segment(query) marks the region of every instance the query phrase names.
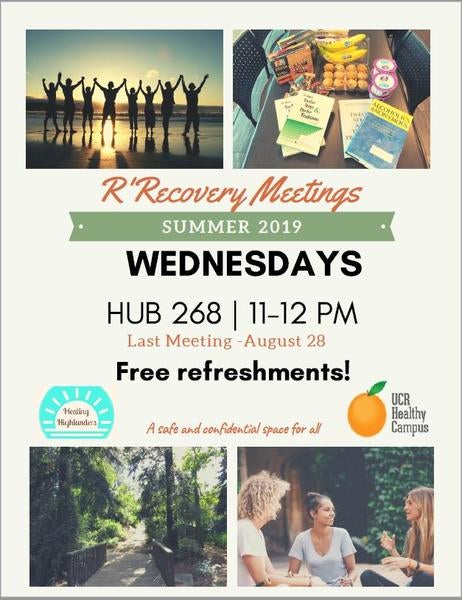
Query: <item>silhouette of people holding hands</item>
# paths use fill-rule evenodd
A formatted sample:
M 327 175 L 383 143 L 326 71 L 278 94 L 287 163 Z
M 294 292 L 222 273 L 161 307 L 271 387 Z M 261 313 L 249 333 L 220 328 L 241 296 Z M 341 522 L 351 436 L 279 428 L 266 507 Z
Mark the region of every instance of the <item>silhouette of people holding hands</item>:
M 124 85 L 126 83 L 126 79 L 124 78 L 121 84 L 116 88 L 114 87 L 114 83 L 111 81 L 108 82 L 108 87 L 106 88 L 100 85 L 95 76 L 94 80 L 95 84 L 102 90 L 105 97 L 105 102 L 103 107 L 103 111 L 102 128 L 101 133 L 103 133 L 105 124 L 109 116 L 112 122 L 113 134 L 115 134 L 115 127 L 116 111 L 115 102 L 117 94 Z
M 62 90 L 64 97 L 64 109 L 63 126 L 64 132 L 67 132 L 67 123 L 69 123 L 70 134 L 75 133 L 75 131 L 73 128 L 73 122 L 75 111 L 75 105 L 73 95 L 73 91 L 83 82 L 84 78 L 82 75 L 81 78 L 76 84 L 72 85 L 72 79 L 67 78 L 64 85 L 62 84 L 61 79 L 61 73 L 58 73 L 58 83 Z
M 57 121 L 57 115 L 56 94 L 57 88 L 60 81 L 60 73 L 56 84 L 50 82 L 47 89 L 45 82 L 45 78 L 42 79 L 43 88 L 47 97 L 47 104 L 45 117 L 44 122 L 44 132 L 48 131 L 47 130 L 47 126 L 48 120 L 51 118 L 55 128 L 57 134 L 61 131 L 58 126 Z
M 94 111 L 92 101 L 93 95 L 95 88 L 95 81 L 90 89 L 90 86 L 84 87 L 84 82 L 83 79 L 81 85 L 82 89 L 82 93 L 84 102 L 82 110 L 82 126 L 84 133 L 86 129 L 86 122 L 88 118 L 91 134 L 93 131 L 92 123 Z
M 137 120 L 138 114 L 138 105 L 137 103 L 138 95 L 141 89 L 142 83 L 141 79 L 139 82 L 139 86 L 137 90 L 132 86 L 129 93 L 125 79 L 124 81 L 125 91 L 127 96 L 128 102 L 128 110 L 130 126 L 130 129 L 132 132 L 138 130 L 138 124 Z
M 162 95 L 161 114 L 162 112 L 163 122 L 164 136 L 168 136 L 169 122 L 173 111 L 173 107 L 175 103 L 174 98 L 174 93 L 180 83 L 182 79 L 182 75 L 180 75 L 176 83 L 173 87 L 170 81 L 165 81 L 165 88 L 162 84 L 160 79 L 158 83 L 161 89 Z
M 140 86 L 140 89 L 143 94 L 145 98 L 145 104 L 144 113 L 145 117 L 146 137 L 148 136 L 148 129 L 150 129 L 150 133 L 152 138 L 156 118 L 155 115 L 155 111 L 153 102 L 154 96 L 158 90 L 160 84 L 159 82 L 156 88 L 153 92 L 150 86 L 146 86 L 146 93 Z
M 198 88 L 196 88 L 195 84 L 191 82 L 187 88 L 184 81 L 184 78 L 181 74 L 182 87 L 186 97 L 187 104 L 185 128 L 183 134 L 184 135 L 188 135 L 192 123 L 195 135 L 198 135 L 199 131 L 198 97 L 205 83 L 209 76 L 210 75 L 206 74 Z

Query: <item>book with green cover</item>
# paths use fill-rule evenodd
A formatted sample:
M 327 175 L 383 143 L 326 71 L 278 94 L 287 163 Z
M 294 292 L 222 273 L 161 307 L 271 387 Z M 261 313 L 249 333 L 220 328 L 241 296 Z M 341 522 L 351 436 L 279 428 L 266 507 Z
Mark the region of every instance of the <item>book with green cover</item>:
M 283 127 L 288 116 L 292 108 L 295 96 L 289 96 L 274 101 L 277 119 L 278 127 L 279 133 Z M 288 146 L 281 145 L 281 150 L 283 157 L 293 156 L 293 155 L 302 153 L 300 152 L 302 151 Z M 325 146 L 325 141 L 323 138 L 321 146 Z
M 312 155 L 317 156 L 322 145 L 324 133 L 328 123 L 334 104 L 334 99 L 310 92 L 301 91 L 295 96 L 292 108 L 276 141 L 277 144 L 290 147 Z
M 412 116 L 384 102 L 374 99 L 370 107 L 347 148 L 347 154 L 368 168 L 373 169 L 395 169 L 413 119 Z
M 278 130 L 281 131 L 290 112 L 293 106 L 295 96 L 290 96 L 276 100 L 275 101 L 275 107 L 277 119 L 278 126 Z M 300 153 L 300 150 L 293 148 L 287 146 L 281 145 L 281 150 L 283 157 L 291 156 Z

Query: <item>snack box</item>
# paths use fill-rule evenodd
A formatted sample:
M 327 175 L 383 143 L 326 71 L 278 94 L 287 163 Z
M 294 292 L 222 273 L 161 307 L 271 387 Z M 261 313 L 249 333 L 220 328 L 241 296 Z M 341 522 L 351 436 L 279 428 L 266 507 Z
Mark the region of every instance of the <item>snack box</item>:
M 281 85 L 294 80 L 301 74 L 314 72 L 313 61 L 310 45 L 304 42 L 297 44 L 270 54 L 268 55 L 268 59 L 274 71 L 277 81 Z
M 277 41 L 278 49 L 284 49 L 297 44 L 301 42 L 311 43 L 315 38 L 316 32 L 309 30 L 301 30 Z
M 322 88 L 328 90 L 355 92 L 360 92 L 367 93 L 370 82 L 370 73 L 367 65 L 363 63 L 350 63 L 345 65 L 341 64 L 325 63 L 320 77 Z

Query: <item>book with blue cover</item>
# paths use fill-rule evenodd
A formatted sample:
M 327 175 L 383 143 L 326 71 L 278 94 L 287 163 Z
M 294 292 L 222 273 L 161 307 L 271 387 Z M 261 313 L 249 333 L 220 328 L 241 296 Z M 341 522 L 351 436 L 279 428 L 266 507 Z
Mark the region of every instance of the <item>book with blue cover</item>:
M 366 115 L 354 134 L 346 150 L 347 154 L 368 168 L 373 169 L 392 169 L 396 167 L 410 127 L 412 123 L 412 116 L 384 102 L 375 99 L 372 102 Z

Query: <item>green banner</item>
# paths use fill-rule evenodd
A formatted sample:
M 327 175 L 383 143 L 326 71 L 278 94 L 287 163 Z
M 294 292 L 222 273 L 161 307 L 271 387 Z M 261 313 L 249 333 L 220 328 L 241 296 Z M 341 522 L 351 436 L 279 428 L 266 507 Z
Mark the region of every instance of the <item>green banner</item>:
M 70 214 L 74 227 L 69 241 L 180 241 L 184 242 L 215 241 L 394 241 L 391 225 L 394 212 L 351 212 L 347 213 L 295 212 L 251 212 L 237 214 L 216 212 L 72 212 Z

